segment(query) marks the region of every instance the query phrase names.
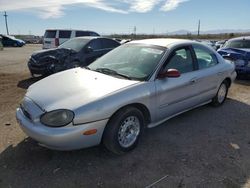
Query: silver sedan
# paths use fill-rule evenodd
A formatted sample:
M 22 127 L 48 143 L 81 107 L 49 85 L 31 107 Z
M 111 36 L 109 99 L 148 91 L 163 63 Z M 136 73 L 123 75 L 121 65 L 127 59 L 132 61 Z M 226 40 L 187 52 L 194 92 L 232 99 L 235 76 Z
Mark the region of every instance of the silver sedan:
M 209 103 L 215 106 L 222 105 L 227 96 L 228 90 L 236 75 L 234 65 L 227 62 L 215 51 L 199 43 L 187 40 L 171 39 L 149 39 L 145 40 L 133 41 L 116 48 L 87 67 L 68 70 L 48 77 L 30 86 L 20 106 L 16 112 L 16 116 L 22 130 L 29 136 L 48 148 L 60 150 L 71 150 L 89 147 L 102 143 L 112 152 L 119 154 L 132 150 L 137 145 L 145 127 L 149 128 L 159 125 L 170 118 L 193 108 Z

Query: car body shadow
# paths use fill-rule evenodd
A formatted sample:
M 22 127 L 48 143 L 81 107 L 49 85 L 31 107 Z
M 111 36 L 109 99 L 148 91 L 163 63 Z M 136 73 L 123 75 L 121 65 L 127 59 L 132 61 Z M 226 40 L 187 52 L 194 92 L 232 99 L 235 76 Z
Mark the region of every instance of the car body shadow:
M 29 86 L 38 81 L 44 78 L 45 77 L 41 76 L 39 77 L 33 77 L 19 81 L 17 85 L 17 87 L 24 89 L 28 89 Z
M 245 78 L 247 77 L 243 78 L 237 78 L 234 82 L 238 84 L 246 86 L 250 86 L 250 75 L 249 77 Z
M 192 110 L 167 121 L 160 126 L 146 130 L 144 135 L 137 148 L 133 151 L 127 154 L 120 156 L 113 155 L 101 146 L 74 151 L 69 151 L 63 152 L 50 150 L 40 146 L 36 142 L 29 138 L 23 140 L 17 145 L 10 145 L 0 153 L 0 187 L 33 187 L 39 185 L 42 187 L 145 187 L 164 177 L 167 178 L 156 184 L 160 187 L 179 187 L 180 184 L 186 187 L 239 187 L 247 182 L 247 178 L 250 173 L 249 159 L 250 155 L 250 130 L 249 123 L 250 105 L 232 99 L 228 99 L 222 107 L 215 108 L 208 105 Z M 231 148 L 231 143 L 239 145 L 240 149 Z

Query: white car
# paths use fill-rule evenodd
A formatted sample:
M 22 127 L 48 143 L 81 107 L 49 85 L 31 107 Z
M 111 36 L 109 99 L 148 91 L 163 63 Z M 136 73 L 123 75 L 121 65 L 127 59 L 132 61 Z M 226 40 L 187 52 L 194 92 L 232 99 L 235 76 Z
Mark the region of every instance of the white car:
M 79 30 L 75 30 L 57 29 L 47 29 L 45 32 L 43 42 L 43 49 L 57 48 L 55 47 L 57 47 L 71 38 L 85 36 L 101 36 L 95 32 L 91 31 Z
M 236 76 L 235 65 L 227 62 L 215 51 L 200 43 L 188 40 L 166 39 L 146 39 L 148 40 L 133 41 L 116 48 L 85 68 L 77 68 L 58 73 L 48 77 L 32 85 L 28 90 L 20 106 L 15 113 L 22 129 L 27 135 L 36 140 L 46 147 L 59 150 L 69 150 L 89 147 L 103 143 L 110 151 L 120 154 L 132 150 L 137 144 L 145 127 L 150 128 L 159 125 L 170 118 L 186 111 L 205 104 L 210 103 L 216 106 L 222 105 L 227 96 L 228 89 Z

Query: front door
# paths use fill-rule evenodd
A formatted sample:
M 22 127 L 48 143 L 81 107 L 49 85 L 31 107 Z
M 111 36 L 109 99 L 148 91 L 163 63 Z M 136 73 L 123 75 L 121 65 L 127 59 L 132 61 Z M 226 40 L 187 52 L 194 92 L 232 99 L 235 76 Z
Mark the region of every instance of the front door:
M 199 91 L 196 85 L 196 66 L 195 66 L 191 48 L 188 46 L 186 47 L 182 47 L 177 49 L 173 51 L 162 68 L 162 70 L 177 69 L 181 74 L 181 76 L 176 78 L 172 78 L 156 79 L 155 83 L 156 89 L 157 112 L 158 121 L 164 120 L 164 119 L 188 109 L 189 108 L 198 104 L 196 97 Z

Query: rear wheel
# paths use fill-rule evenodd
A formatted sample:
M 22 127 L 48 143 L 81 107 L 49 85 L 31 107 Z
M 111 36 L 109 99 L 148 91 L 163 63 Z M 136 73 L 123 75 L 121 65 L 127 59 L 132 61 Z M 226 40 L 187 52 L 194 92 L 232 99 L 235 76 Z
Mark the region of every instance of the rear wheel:
M 217 93 L 215 97 L 212 99 L 212 103 L 210 103 L 214 106 L 219 106 L 223 104 L 227 97 L 228 89 L 229 85 L 228 87 L 229 84 L 227 83 L 229 82 L 223 81 L 219 88 Z
M 131 150 L 135 148 L 138 143 L 139 139 L 142 134 L 144 127 L 144 118 L 142 112 L 137 109 L 137 108 L 132 107 L 128 107 L 118 111 L 111 119 L 107 125 L 104 132 L 103 138 L 103 142 L 107 149 L 111 151 L 116 154 L 122 154 Z

